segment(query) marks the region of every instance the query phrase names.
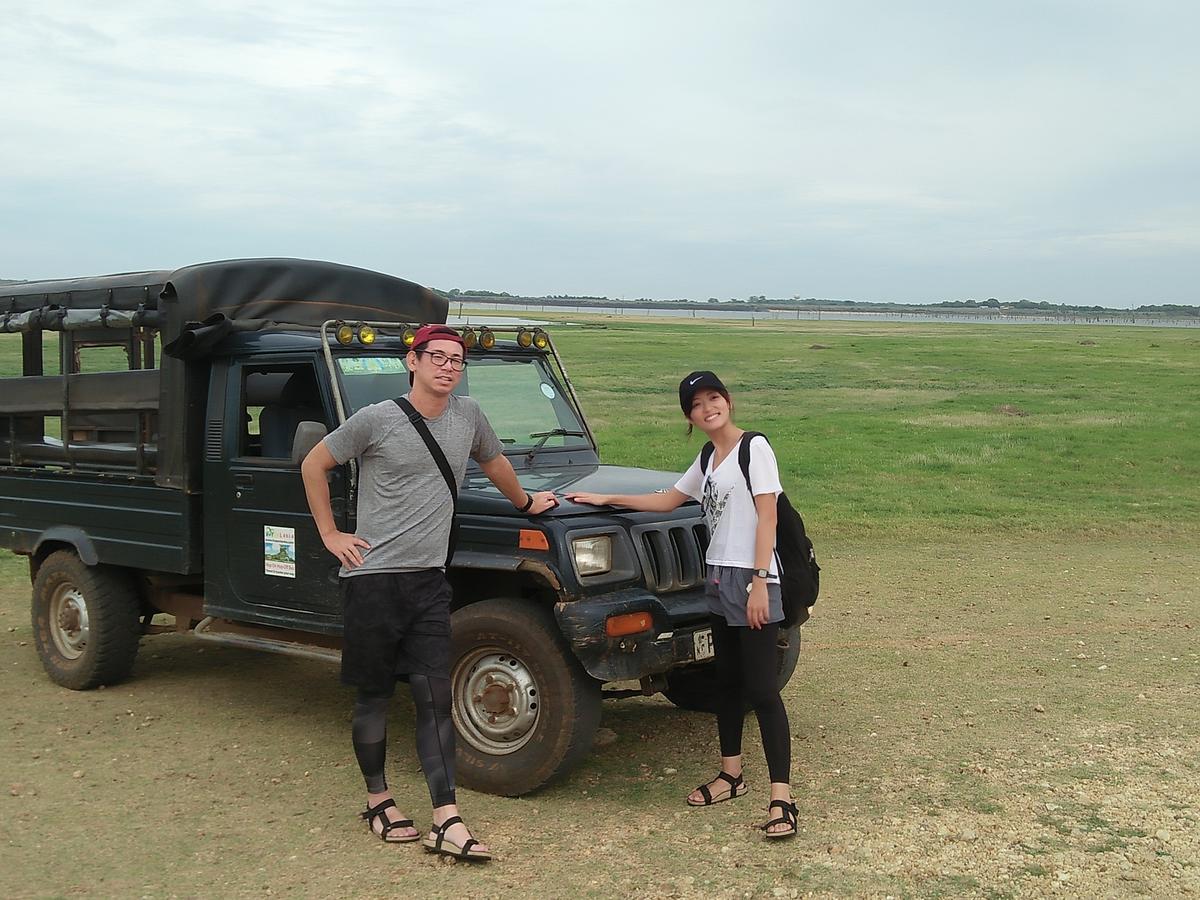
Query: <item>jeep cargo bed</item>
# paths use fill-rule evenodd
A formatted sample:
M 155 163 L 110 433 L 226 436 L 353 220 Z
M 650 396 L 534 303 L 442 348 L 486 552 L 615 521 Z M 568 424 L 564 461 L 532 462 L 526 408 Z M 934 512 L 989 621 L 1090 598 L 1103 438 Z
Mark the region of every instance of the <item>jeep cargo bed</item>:
M 186 574 L 199 573 L 201 564 L 200 498 L 175 489 L 158 487 L 149 479 L 57 471 L 0 469 L 0 546 L 28 555 L 45 541 L 73 546 L 85 563 L 124 566 L 139 570 Z

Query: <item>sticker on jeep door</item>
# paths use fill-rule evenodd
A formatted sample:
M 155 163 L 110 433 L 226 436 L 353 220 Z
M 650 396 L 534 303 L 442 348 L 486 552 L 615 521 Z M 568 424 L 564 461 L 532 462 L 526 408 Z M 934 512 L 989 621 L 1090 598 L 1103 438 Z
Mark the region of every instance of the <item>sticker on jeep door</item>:
M 296 552 L 294 528 L 289 528 L 264 525 L 264 558 L 266 575 L 290 578 L 296 578 Z

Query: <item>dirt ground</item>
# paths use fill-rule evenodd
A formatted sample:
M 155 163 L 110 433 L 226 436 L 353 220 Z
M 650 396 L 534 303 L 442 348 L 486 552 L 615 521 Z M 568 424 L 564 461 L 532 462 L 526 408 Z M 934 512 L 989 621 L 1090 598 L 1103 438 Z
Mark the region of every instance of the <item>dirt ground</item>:
M 131 681 L 82 694 L 57 688 L 43 674 L 30 637 L 27 578 L 12 557 L 0 564 L 0 896 L 114 896 L 413 895 L 459 897 L 750 896 L 1200 896 L 1200 566 L 1196 534 L 1161 540 L 1101 535 L 1086 539 L 826 547 L 822 599 L 806 631 L 800 667 L 787 689 L 802 832 L 795 841 L 766 844 L 755 826 L 765 818 L 765 773 L 755 725 L 747 723 L 748 797 L 701 811 L 683 806 L 685 793 L 715 771 L 715 726 L 708 716 L 676 710 L 662 696 L 608 702 L 598 748 L 572 776 L 534 795 L 517 800 L 460 792 L 466 818 L 499 856 L 479 868 L 439 861 L 415 845 L 383 846 L 360 823 L 361 782 L 348 745 L 350 696 L 328 664 L 209 646 L 177 635 L 146 637 Z M 427 825 L 427 795 L 411 749 L 412 706 L 405 700 L 392 721 L 389 778 L 403 808 Z

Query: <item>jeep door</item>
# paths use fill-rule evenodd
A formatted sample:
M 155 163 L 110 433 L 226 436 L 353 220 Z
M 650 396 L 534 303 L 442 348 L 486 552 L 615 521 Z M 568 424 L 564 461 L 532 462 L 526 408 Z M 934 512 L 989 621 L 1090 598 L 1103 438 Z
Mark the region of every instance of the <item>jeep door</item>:
M 207 607 L 210 614 L 224 614 L 331 633 L 340 631 L 340 600 L 336 559 L 324 549 L 308 507 L 298 464 L 291 460 L 293 436 L 299 421 L 334 422 L 327 383 L 312 357 L 271 359 L 233 361 L 223 372 L 223 426 L 217 436 L 213 418 L 215 397 L 210 402 L 208 449 L 220 441 L 220 457 L 205 464 L 205 526 Z M 340 467 L 331 472 L 331 498 L 338 527 L 354 528 L 347 520 L 344 473 Z

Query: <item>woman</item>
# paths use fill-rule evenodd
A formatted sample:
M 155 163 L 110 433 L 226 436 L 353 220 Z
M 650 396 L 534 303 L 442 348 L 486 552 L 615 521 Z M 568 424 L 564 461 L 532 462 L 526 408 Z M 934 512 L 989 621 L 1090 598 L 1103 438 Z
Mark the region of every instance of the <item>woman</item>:
M 621 495 L 567 492 L 567 498 L 575 502 L 663 512 L 675 509 L 689 498 L 700 500 L 709 528 L 706 589 L 720 689 L 717 715 L 722 767 L 715 779 L 697 788 L 686 800 L 690 806 L 705 806 L 743 796 L 749 788 L 743 780 L 741 744 L 745 705 L 750 704 L 758 718 L 771 781 L 768 821 L 763 827 L 768 838 L 784 838 L 796 835 L 798 812 L 790 793 L 790 734 L 786 712 L 778 690 L 776 669 L 778 629 L 783 613 L 775 556 L 776 498 L 781 491 L 776 460 L 768 442 L 760 436 L 751 440 L 749 473 L 753 494 L 749 491 L 737 458 L 744 432 L 732 422 L 733 403 L 725 386 L 713 372 L 700 371 L 689 374 L 679 385 L 680 405 L 690 427 L 702 430 L 716 448 L 703 470 L 700 455 L 674 487 L 664 493 Z

